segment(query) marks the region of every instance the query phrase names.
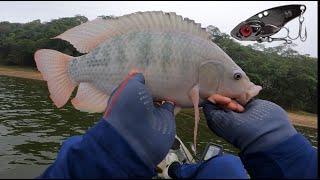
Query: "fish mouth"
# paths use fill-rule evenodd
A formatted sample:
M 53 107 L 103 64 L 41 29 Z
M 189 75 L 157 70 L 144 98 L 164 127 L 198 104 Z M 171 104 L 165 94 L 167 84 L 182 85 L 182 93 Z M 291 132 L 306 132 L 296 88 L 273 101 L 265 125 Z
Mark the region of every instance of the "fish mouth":
M 252 83 L 253 85 L 250 86 L 246 93 L 243 94 L 239 97 L 235 99 L 235 100 L 243 106 L 245 106 L 247 103 L 249 101 L 254 97 L 259 94 L 259 93 L 262 89 L 262 87 L 258 85 L 256 85 Z

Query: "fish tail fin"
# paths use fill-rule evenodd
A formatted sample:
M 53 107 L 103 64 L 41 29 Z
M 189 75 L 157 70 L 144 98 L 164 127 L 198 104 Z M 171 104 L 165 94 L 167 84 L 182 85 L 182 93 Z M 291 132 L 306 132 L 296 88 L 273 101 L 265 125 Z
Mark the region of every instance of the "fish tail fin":
M 34 56 L 37 68 L 41 72 L 43 79 L 47 81 L 48 88 L 50 93 L 50 97 L 53 101 L 55 105 L 59 108 L 66 104 L 70 97 L 73 91 L 77 85 L 69 78 L 67 69 L 70 61 L 73 57 L 59 52 L 54 50 L 46 49 L 41 49 L 36 52 Z

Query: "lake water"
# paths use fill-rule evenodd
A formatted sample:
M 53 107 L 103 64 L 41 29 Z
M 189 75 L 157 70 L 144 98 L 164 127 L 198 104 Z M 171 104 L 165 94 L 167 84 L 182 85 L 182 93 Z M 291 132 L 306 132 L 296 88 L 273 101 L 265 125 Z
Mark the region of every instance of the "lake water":
M 19 78 L 0 76 L 0 178 L 33 178 L 41 174 L 55 159 L 63 141 L 74 135 L 81 135 L 98 121 L 102 114 L 90 114 L 78 111 L 71 105 L 70 100 L 62 109 L 57 109 L 49 97 L 46 82 L 42 81 Z M 207 126 L 202 112 L 198 133 L 198 148 L 201 153 L 204 149 L 208 141 L 223 145 L 226 153 L 237 154 L 239 151 L 229 144 L 212 133 Z M 177 115 L 176 119 L 177 125 L 177 134 L 188 147 L 193 140 L 193 134 L 194 118 L 192 109 L 183 111 Z M 305 135 L 316 148 L 318 143 L 317 138 L 318 134 L 316 129 L 300 127 L 296 127 L 297 130 Z

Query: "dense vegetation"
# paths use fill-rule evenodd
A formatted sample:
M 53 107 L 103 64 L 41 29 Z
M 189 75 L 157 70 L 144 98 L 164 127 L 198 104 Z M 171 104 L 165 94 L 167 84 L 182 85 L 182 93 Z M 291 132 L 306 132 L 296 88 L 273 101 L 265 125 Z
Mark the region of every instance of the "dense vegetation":
M 317 85 L 318 81 L 317 70 L 317 58 L 313 58 L 308 55 L 301 55 L 289 46 L 280 46 L 267 48 L 262 44 L 255 43 L 254 45 L 244 46 L 235 41 L 227 34 L 223 33 L 216 27 L 212 26 L 206 27 L 212 36 L 212 41 L 221 47 L 248 75 L 254 83 L 262 85 L 265 89 L 260 93 L 259 98 L 270 100 L 290 110 L 302 110 L 310 112 L 317 113 L 317 96 L 318 92 Z M 19 23 L 0 22 L 0 64 L 27 66 L 36 66 L 33 57 L 35 50 L 45 48 L 54 49 L 70 55 L 77 56 L 82 55 L 74 49 L 73 46 L 66 42 L 58 39 L 50 39 L 69 29 L 80 24 L 89 21 L 86 17 L 78 15 L 74 17 L 57 19 L 49 22 L 42 22 L 38 20 L 23 24 Z M 109 16 L 103 16 L 105 19 Z

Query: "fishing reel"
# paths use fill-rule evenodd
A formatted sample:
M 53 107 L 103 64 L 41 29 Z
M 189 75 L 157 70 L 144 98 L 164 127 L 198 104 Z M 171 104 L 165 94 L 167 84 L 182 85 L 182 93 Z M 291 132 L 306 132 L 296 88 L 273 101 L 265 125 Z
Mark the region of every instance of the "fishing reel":
M 175 162 L 176 161 L 180 163 L 181 164 L 193 164 L 201 162 L 207 162 L 211 159 L 218 156 L 218 155 L 222 154 L 224 148 L 220 145 L 209 142 L 206 147 L 203 153 L 197 153 L 193 155 L 191 153 L 178 136 L 176 136 L 173 144 L 167 155 L 163 161 L 158 164 L 155 170 L 157 174 L 156 180 L 157 179 L 161 178 L 161 179 L 170 177 L 168 172 L 171 164 Z M 191 142 L 191 149 L 193 152 L 193 147 L 192 149 L 193 144 Z
M 304 20 L 304 14 L 306 10 L 306 5 L 287 5 L 285 6 L 281 6 L 265 10 L 258 13 L 246 20 L 237 25 L 231 32 L 231 36 L 236 39 L 242 41 L 256 41 L 260 43 L 265 42 L 281 41 L 285 41 L 285 44 L 291 44 L 293 39 L 294 41 L 300 37 L 300 39 L 303 43 L 307 38 L 306 26 L 304 36 L 302 36 L 302 28 Z M 283 26 L 296 17 L 299 17 L 299 32 L 297 37 L 293 38 L 289 36 L 290 30 L 287 28 Z M 276 38 L 270 37 L 277 33 L 284 28 L 287 32 L 287 35 L 284 37 Z

